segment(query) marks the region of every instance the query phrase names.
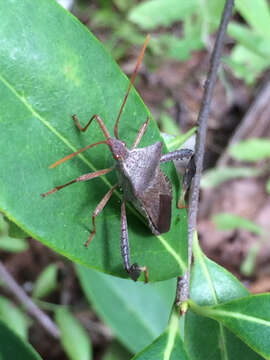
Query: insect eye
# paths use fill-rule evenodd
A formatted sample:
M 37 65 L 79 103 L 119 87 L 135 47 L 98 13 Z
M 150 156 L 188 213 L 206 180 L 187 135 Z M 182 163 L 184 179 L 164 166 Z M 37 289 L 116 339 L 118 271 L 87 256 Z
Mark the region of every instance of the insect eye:
M 120 159 L 120 155 L 119 154 L 115 154 L 114 156 L 115 160 L 119 160 Z

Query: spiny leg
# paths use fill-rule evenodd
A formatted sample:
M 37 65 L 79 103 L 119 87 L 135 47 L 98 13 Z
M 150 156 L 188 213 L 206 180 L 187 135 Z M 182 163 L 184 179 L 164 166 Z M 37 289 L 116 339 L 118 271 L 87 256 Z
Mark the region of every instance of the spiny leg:
M 102 119 L 96 114 L 95 114 L 91 117 L 89 121 L 86 125 L 85 127 L 82 127 L 76 115 L 74 114 L 72 117 L 77 127 L 80 131 L 85 132 L 93 120 L 95 119 L 99 122 L 98 123 L 106 138 L 106 139 L 110 138 L 110 135 Z
M 147 119 L 143 124 L 139 131 L 132 147 L 132 150 L 136 148 L 141 140 L 148 126 L 150 119 L 150 117 L 147 117 Z
M 43 198 L 58 191 L 65 187 L 77 182 L 86 181 L 106 174 L 113 170 L 113 168 L 107 168 L 109 169 L 105 169 L 90 173 L 82 175 L 75 179 L 65 184 L 58 186 L 57 186 L 51 190 L 43 194 L 41 194 Z
M 136 263 L 130 266 L 130 251 L 128 237 L 127 218 L 126 216 L 125 201 L 122 202 L 121 211 L 121 251 L 124 265 L 125 269 L 133 280 L 136 281 L 139 277 L 142 271 L 143 272 L 145 273 L 145 283 L 148 283 L 148 268 L 145 266 L 141 267 Z
M 115 190 L 118 185 L 119 184 L 115 184 L 107 193 L 104 197 L 100 202 L 94 211 L 92 217 L 92 222 L 93 228 L 92 232 L 85 245 L 87 248 L 90 242 L 93 238 L 96 233 L 96 228 L 95 219 L 100 213 L 103 209 L 112 195 L 113 191 Z
M 182 208 L 184 207 L 182 204 L 184 200 L 185 196 L 186 193 L 190 185 L 196 169 L 193 155 L 194 153 L 192 150 L 188 149 L 179 149 L 166 154 L 162 155 L 160 162 L 167 162 L 173 160 L 182 160 L 189 157 L 189 161 L 184 174 L 182 184 L 182 192 L 179 199 L 177 204 L 178 208 Z

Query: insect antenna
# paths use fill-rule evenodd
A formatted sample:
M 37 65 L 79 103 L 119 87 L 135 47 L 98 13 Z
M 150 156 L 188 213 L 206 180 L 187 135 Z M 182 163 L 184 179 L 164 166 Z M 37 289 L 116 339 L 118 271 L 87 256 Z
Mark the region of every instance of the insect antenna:
M 138 70 L 144 54 L 146 48 L 150 38 L 150 37 L 149 33 L 146 38 L 142 49 L 137 62 L 135 69 L 133 73 L 125 96 L 118 115 L 115 123 L 114 130 L 114 134 L 117 140 L 118 138 L 119 140 L 118 132 L 118 128 L 119 120 L 121 115 L 128 96 L 132 86 L 135 80 L 136 74 Z

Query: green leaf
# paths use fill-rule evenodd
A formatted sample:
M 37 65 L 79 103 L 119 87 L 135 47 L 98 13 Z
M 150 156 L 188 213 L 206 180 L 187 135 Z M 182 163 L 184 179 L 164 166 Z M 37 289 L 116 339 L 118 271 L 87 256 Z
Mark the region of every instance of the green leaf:
M 229 213 L 220 213 L 212 217 L 212 219 L 219 230 L 226 230 L 243 229 L 248 231 L 257 235 L 262 235 L 264 231 L 262 227 L 261 227 L 255 223 L 241 216 L 236 215 Z
M 0 359 L 3 360 L 9 359 L 32 360 L 42 360 L 38 353 L 34 350 L 30 344 L 26 342 L 6 325 L 0 320 L 0 337 L 1 341 L 0 352 Z
M 105 357 L 101 360 L 125 360 L 130 359 L 132 355 L 119 343 L 117 341 L 113 341 L 110 345 L 104 356 Z
M 166 144 L 169 150 L 170 151 L 175 150 L 181 147 L 188 139 L 192 137 L 192 135 L 196 132 L 197 128 L 198 127 L 194 127 L 192 128 L 184 134 L 177 136 L 173 138 L 165 139 L 166 140 Z
M 106 145 L 100 145 L 53 169 L 47 169 L 55 161 L 87 145 L 105 139 L 96 123 L 92 125 L 86 134 L 78 132 L 71 117 L 75 113 L 84 125 L 93 114 L 99 114 L 112 134 L 115 120 L 129 83 L 114 61 L 97 40 L 78 20 L 52 0 L 40 0 L 35 7 L 31 0 L 0 2 L 0 43 L 1 47 L 0 66 L 0 131 L 1 135 L 0 152 L 0 167 L 5 170 L 0 173 L 0 209 L 6 216 L 29 234 L 68 258 L 104 272 L 126 277 L 120 252 L 120 192 L 116 191 L 97 220 L 97 233 L 87 250 L 84 245 L 92 230 L 91 216 L 100 201 L 117 180 L 115 172 L 105 177 L 75 184 L 43 199 L 40 194 L 86 173 L 112 166 L 115 161 Z M 166 164 L 163 168 L 173 184 L 174 196 L 172 210 L 171 231 L 157 237 L 152 234 L 141 215 L 130 205 L 127 212 L 131 253 L 131 262 L 149 266 L 150 281 L 169 279 L 186 271 L 187 255 L 187 219 L 185 210 L 178 210 L 176 205 L 179 195 L 179 182 L 173 164 Z M 119 125 L 120 138 L 131 146 L 139 129 L 149 113 L 134 88 L 129 97 Z M 162 140 L 155 122 L 151 122 L 141 142 L 142 147 Z
M 171 307 L 174 299 L 175 285 L 175 279 L 154 284 L 149 284 L 135 283 L 129 280 L 121 279 L 100 273 L 82 266 L 77 266 L 77 271 L 82 287 L 87 298 L 92 304 L 98 314 L 113 330 L 117 337 L 131 352 L 136 353 L 141 350 L 150 343 L 163 332 L 167 325 Z
M 256 260 L 258 254 L 263 244 L 263 241 L 259 241 L 261 242 L 257 242 L 251 246 L 247 255 L 243 261 L 240 268 L 241 273 L 246 276 L 251 276 L 254 272 Z
M 0 213 L 0 234 L 1 236 L 9 234 L 8 233 L 8 227 L 7 222 L 6 222 L 4 217 L 3 214 Z
M 92 352 L 90 340 L 88 335 L 80 323 L 67 309 L 63 308 L 58 308 L 55 313 L 55 318 L 56 322 L 59 327 L 61 334 L 61 342 L 70 360 L 88 360 L 92 359 Z
M 199 246 L 197 236 L 194 240 L 193 244 L 194 264 L 192 269 L 191 286 L 191 299 L 200 305 L 209 305 L 221 303 L 227 301 L 241 297 L 247 296 L 249 294 L 247 289 L 230 273 L 222 267 L 209 259 L 205 256 Z
M 270 178 L 269 178 L 266 184 L 266 190 L 269 195 L 270 193 Z
M 0 296 L 0 319 L 10 327 L 16 334 L 25 339 L 27 339 L 28 332 L 28 328 L 30 324 L 30 320 L 26 314 L 17 307 L 14 306 L 9 300 L 2 296 Z
M 231 53 L 230 58 L 225 57 L 223 61 L 233 68 L 235 75 L 240 78 L 244 79 L 247 84 L 252 84 L 260 74 L 263 71 L 269 67 L 269 58 L 267 57 L 258 56 L 257 54 L 238 43 L 233 49 Z
M 33 290 L 32 296 L 35 298 L 40 298 L 44 297 L 48 295 L 56 289 L 57 285 L 57 276 L 58 268 L 56 264 L 50 264 L 44 269 L 38 277 L 34 285 Z
M 164 57 L 174 59 L 181 61 L 185 61 L 189 59 L 192 50 L 197 50 L 202 49 L 204 46 L 200 36 L 200 32 L 196 33 L 194 32 L 185 37 L 181 39 L 178 37 L 171 34 L 165 33 L 157 37 L 153 38 L 149 44 L 151 51 L 155 57 Z M 201 28 L 198 29 L 201 31 Z
M 206 305 L 211 305 L 218 304 L 249 295 L 247 289 L 230 273 L 220 266 L 209 259 L 204 255 L 199 247 L 197 238 L 195 238 L 193 246 L 194 262 L 191 278 L 191 290 L 190 294 L 191 298 L 196 304 L 196 314 L 191 302 L 185 321 L 185 344 L 188 352 L 192 360 L 211 359 L 215 360 L 234 359 L 257 360 L 262 359 L 232 333 L 219 323 L 211 319 L 198 315 L 197 308 L 201 309 Z
M 251 26 L 259 33 L 266 37 L 270 38 L 270 14 L 269 5 L 266 0 L 235 0 L 235 6 L 238 11 L 244 18 L 249 24 Z
M 168 327 L 166 331 L 157 338 L 152 344 L 147 347 L 141 352 L 131 359 L 133 360 L 190 360 L 185 350 L 183 342 L 180 336 L 179 329 L 179 314 L 173 314 Z
M 16 235 L 22 235 L 22 232 L 20 232 L 20 229 L 4 218 L 4 217 L 0 212 L 0 250 L 18 253 L 27 250 L 29 246 L 27 241 L 23 239 L 19 238 L 16 238 Z M 8 236 L 8 234 L 12 235 L 13 236 Z
M 252 51 L 261 57 L 270 56 L 270 40 L 269 36 L 268 38 L 257 33 L 246 26 L 241 25 L 237 23 L 230 23 L 228 29 L 228 34 L 237 40 L 240 44 L 244 46 L 248 49 Z
M 174 119 L 165 112 L 163 112 L 160 116 L 161 127 L 164 132 L 175 136 L 180 135 L 180 129 L 178 125 L 176 123 Z
M 22 252 L 28 250 L 29 246 L 28 242 L 26 240 L 17 238 L 13 238 L 8 236 L 0 236 L 0 250 L 17 253 Z
M 14 223 L 10 221 L 6 218 L 5 220 L 8 224 L 8 232 L 11 237 L 15 238 L 24 239 L 28 237 L 28 234 L 25 232 L 19 227 Z
M 250 139 L 244 140 L 239 143 L 232 146 L 230 150 L 231 154 L 235 159 L 245 161 L 250 161 L 252 162 L 261 160 L 266 159 L 270 157 L 270 140 L 265 138 L 266 139 L 258 138 L 252 138 L 254 139 Z
M 270 294 L 261 294 L 259 295 L 247 296 L 247 297 L 239 299 L 224 304 L 202 309 L 205 315 L 221 322 L 240 338 L 244 341 L 254 350 L 267 359 L 270 359 L 270 348 L 269 344 L 270 332 Z
M 198 0 L 184 0 L 180 1 L 176 0 L 151 0 L 149 1 L 145 1 L 141 3 L 132 9 L 129 15 L 129 19 L 135 23 L 139 26 L 144 29 L 154 29 L 160 26 L 169 26 L 176 21 L 182 20 L 193 12 L 194 12 L 198 4 Z
M 210 188 L 218 186 L 223 183 L 229 180 L 237 178 L 242 178 L 259 176 L 262 172 L 262 171 L 263 170 L 249 167 L 231 167 L 228 166 L 224 167 L 218 167 L 204 172 L 203 175 L 201 183 L 201 187 L 204 188 Z

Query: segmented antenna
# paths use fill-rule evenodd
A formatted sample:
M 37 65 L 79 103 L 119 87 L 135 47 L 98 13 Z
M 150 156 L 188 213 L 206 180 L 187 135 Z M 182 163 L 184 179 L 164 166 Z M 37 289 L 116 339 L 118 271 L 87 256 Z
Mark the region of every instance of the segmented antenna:
M 118 128 L 119 120 L 121 115 L 128 96 L 132 86 L 135 80 L 136 74 L 138 70 L 144 54 L 146 48 L 150 38 L 150 37 L 149 33 L 146 38 L 142 49 L 140 54 L 134 71 L 131 78 L 127 92 L 125 96 L 122 104 L 118 115 L 116 121 L 114 128 L 114 134 L 117 140 L 118 138 L 119 140 L 118 132 Z

